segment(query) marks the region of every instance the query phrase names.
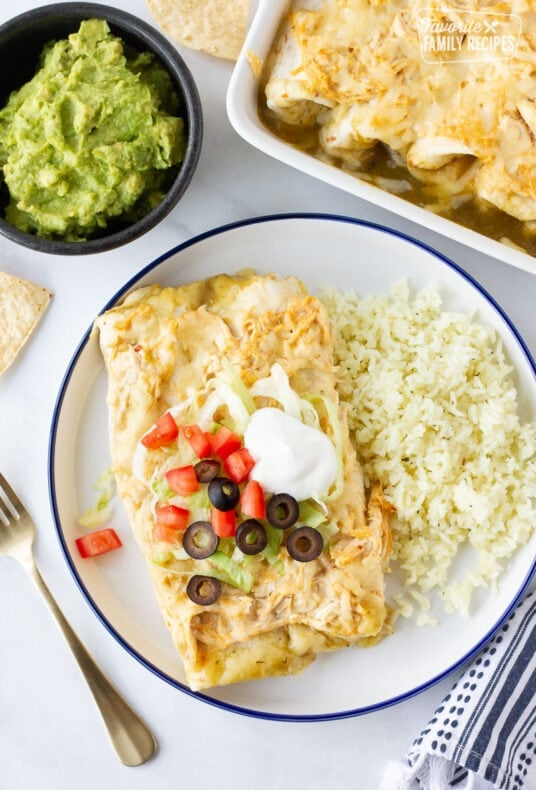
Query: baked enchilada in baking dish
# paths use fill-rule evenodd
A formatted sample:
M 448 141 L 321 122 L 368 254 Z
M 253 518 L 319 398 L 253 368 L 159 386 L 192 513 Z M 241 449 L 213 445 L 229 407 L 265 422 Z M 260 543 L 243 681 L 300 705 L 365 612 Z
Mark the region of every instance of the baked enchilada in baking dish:
M 259 104 L 261 119 L 277 136 L 318 159 L 441 216 L 536 255 L 536 83 L 534 65 L 536 46 L 536 20 L 534 3 L 518 0 L 498 3 L 493 0 L 418 1 L 334 0 L 291 0 L 263 66 Z

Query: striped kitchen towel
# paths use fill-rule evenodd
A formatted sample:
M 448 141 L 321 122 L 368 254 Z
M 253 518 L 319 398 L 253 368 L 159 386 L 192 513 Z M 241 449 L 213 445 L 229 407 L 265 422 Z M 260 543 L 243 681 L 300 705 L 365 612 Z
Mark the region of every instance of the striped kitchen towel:
M 531 591 L 517 606 L 489 643 L 468 666 L 439 706 L 430 721 L 408 750 L 408 765 L 394 763 L 388 766 L 382 781 L 381 790 L 407 790 L 417 786 L 425 790 L 442 790 L 468 788 L 475 790 L 536 790 L 536 591 Z

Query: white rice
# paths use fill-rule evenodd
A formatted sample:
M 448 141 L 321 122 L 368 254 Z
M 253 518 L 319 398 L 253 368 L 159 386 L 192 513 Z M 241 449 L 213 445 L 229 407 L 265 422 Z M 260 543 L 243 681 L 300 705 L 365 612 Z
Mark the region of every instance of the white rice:
M 402 573 L 406 594 L 397 598 L 400 614 L 410 615 L 416 603 L 421 621 L 427 619 L 431 593 L 438 593 L 447 612 L 467 613 L 474 589 L 495 583 L 513 553 L 528 540 L 536 524 L 536 423 L 521 423 L 517 412 L 517 396 L 501 341 L 493 330 L 462 314 L 442 311 L 440 295 L 430 286 L 411 297 L 406 282 L 395 284 L 390 295 L 362 297 L 326 287 L 320 294 L 336 329 L 336 356 L 341 375 L 340 394 L 348 406 L 350 429 L 368 482 L 381 480 L 387 498 L 395 507 L 398 515 L 393 524 L 393 560 Z M 461 574 L 454 563 L 462 548 L 466 557 Z

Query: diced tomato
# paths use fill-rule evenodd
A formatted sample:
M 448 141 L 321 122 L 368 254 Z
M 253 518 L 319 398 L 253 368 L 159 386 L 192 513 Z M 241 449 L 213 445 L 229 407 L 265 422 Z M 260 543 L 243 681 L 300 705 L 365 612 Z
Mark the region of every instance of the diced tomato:
M 177 532 L 185 530 L 188 525 L 190 514 L 188 509 L 183 508 L 170 504 L 158 507 L 156 513 L 156 522 L 154 534 L 155 538 L 169 542 L 175 542 L 177 538 Z
M 233 537 L 236 531 L 236 513 L 234 510 L 226 511 L 221 511 L 216 508 L 212 509 L 210 519 L 212 528 L 218 537 Z
M 209 439 L 214 453 L 216 453 L 223 461 L 233 452 L 239 449 L 242 443 L 240 437 L 230 430 L 229 428 L 222 426 L 213 435 L 209 435 Z
M 187 425 L 182 427 L 183 434 L 196 454 L 197 457 L 201 459 L 209 457 L 212 453 L 212 446 L 208 436 L 199 426 L 194 424 L 195 425 Z
M 154 428 L 150 431 L 141 439 L 141 443 L 148 449 L 156 449 L 171 442 L 178 436 L 179 429 L 175 421 L 170 412 L 167 412 L 156 421 Z
M 165 475 L 167 481 L 170 487 L 175 493 L 183 496 L 187 496 L 195 491 L 199 490 L 199 485 L 193 464 L 187 466 L 171 469 Z
M 179 531 L 168 526 L 164 524 L 156 523 L 153 531 L 153 535 L 154 539 L 160 541 L 173 544 L 177 543 L 178 539 Z
M 266 508 L 263 489 L 257 480 L 249 480 L 241 493 L 240 504 L 240 509 L 243 514 L 253 518 L 262 519 L 266 518 Z
M 94 531 L 76 539 L 76 544 L 82 558 L 86 558 L 95 556 L 109 552 L 122 546 L 122 542 L 113 528 L 105 528 L 100 530 Z
M 243 447 L 229 454 L 224 462 L 224 468 L 226 473 L 230 479 L 239 484 L 246 480 L 251 470 L 253 469 L 255 462 L 248 449 Z

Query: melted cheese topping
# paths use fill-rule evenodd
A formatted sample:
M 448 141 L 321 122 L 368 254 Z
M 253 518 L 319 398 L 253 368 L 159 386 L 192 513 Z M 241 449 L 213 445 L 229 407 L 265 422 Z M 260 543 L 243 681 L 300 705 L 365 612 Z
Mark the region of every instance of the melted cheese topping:
M 295 2 L 270 57 L 266 93 L 268 107 L 285 123 L 305 126 L 319 125 L 322 156 L 352 170 L 365 170 L 379 142 L 388 148 L 395 162 L 405 164 L 413 176 L 423 181 L 438 198 L 468 195 L 486 201 L 522 221 L 536 221 L 536 3 L 522 0 L 499 2 L 480 0 L 458 0 L 455 4 L 406 0 L 303 0 Z M 468 33 L 468 26 L 487 20 L 505 40 L 498 41 Z M 426 39 L 427 20 L 467 31 L 460 36 L 443 33 Z

